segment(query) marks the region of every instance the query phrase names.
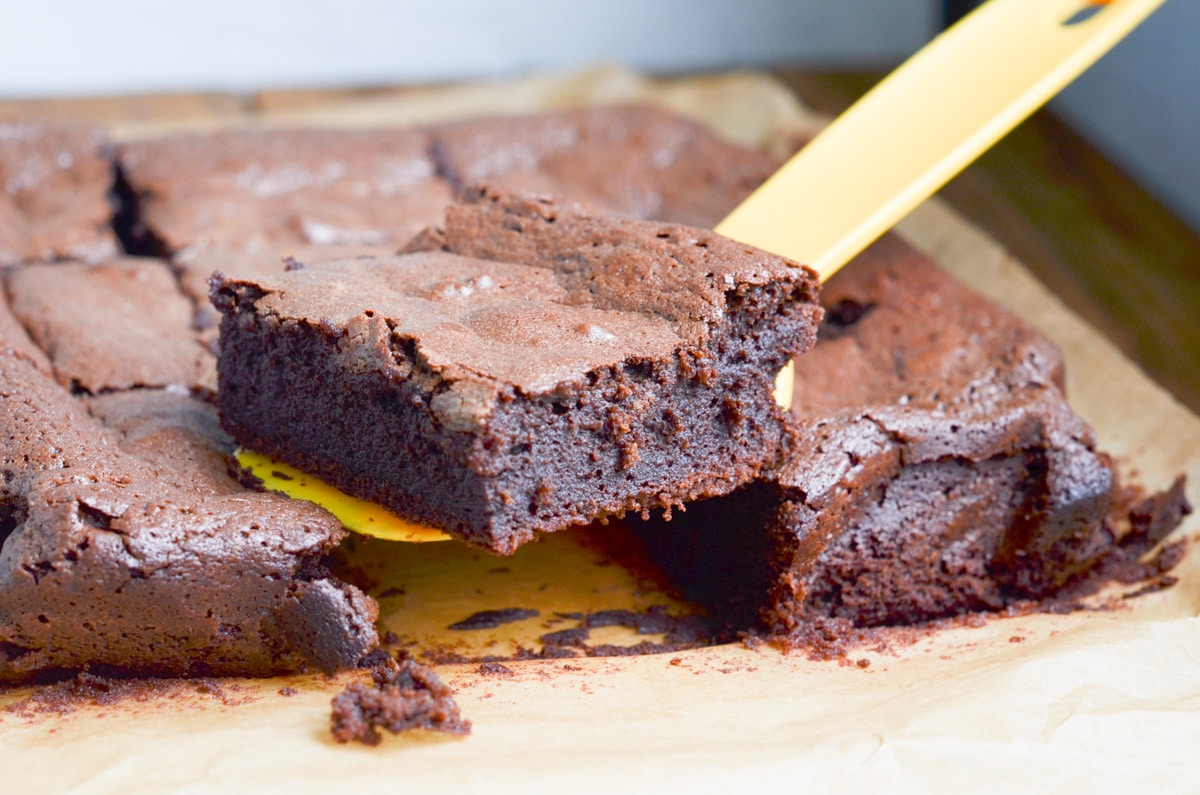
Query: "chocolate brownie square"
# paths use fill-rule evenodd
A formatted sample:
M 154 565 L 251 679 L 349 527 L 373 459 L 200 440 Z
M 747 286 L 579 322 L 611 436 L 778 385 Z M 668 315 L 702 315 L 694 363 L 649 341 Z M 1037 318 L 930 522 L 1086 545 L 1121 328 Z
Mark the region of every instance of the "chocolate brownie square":
M 72 259 L 99 261 L 117 254 L 117 241 L 110 228 L 112 209 L 109 196 L 113 183 L 113 168 L 106 136 L 98 129 L 46 125 L 37 123 L 0 121 L 0 266 L 21 262 Z
M 0 472 L 0 684 L 20 683 L 79 670 L 141 675 L 268 675 L 313 668 L 329 671 L 354 665 L 378 643 L 373 625 L 378 606 L 356 589 L 327 575 L 323 561 L 345 534 L 338 521 L 312 504 L 247 490 L 229 475 L 231 442 L 219 429 L 214 407 L 182 394 L 161 390 L 130 390 L 79 401 L 54 381 L 45 358 L 37 355 L 0 296 Z
M 735 626 L 760 626 L 786 633 L 816 618 L 843 619 L 857 626 L 900 625 L 984 610 L 999 610 L 1025 600 L 1046 598 L 1117 559 L 1134 560 L 1162 539 L 1187 509 L 1178 485 L 1153 509 L 1167 520 L 1132 522 L 1116 499 L 1119 493 L 1112 460 L 1096 448 L 1092 430 L 1070 410 L 1063 396 L 1063 363 L 1059 351 L 1033 328 L 958 283 L 892 236 L 878 243 L 826 284 L 822 297 L 827 311 L 815 349 L 797 362 L 793 409 L 799 432 L 781 468 L 730 497 L 689 505 L 685 514 L 637 525 L 655 558 L 683 589 Z
M 8 273 L 7 284 L 13 314 L 21 321 L 39 347 L 48 354 L 59 384 L 73 391 L 94 394 L 137 387 L 175 387 L 205 393 L 215 391 L 215 357 L 201 341 L 193 325 L 194 306 L 182 292 L 167 262 L 145 258 L 123 258 L 97 265 L 74 263 L 25 265 Z
M 190 246 L 254 252 L 277 245 L 400 245 L 425 225 L 436 222 L 451 197 L 449 186 L 436 175 L 426 132 L 416 129 L 376 131 L 330 130 L 280 130 L 234 131 L 129 142 L 118 147 L 118 160 L 129 194 L 137 200 L 137 213 L 132 246 L 140 253 L 168 254 Z
M 623 105 L 525 116 L 470 120 L 433 128 L 436 156 L 443 174 L 460 190 L 484 182 L 510 190 L 543 193 L 588 204 L 596 209 L 626 217 L 664 221 L 711 229 L 781 165 L 775 157 L 726 142 L 701 125 L 658 108 L 642 105 Z
M 776 464 L 787 430 L 771 393 L 776 372 L 812 344 L 819 315 L 816 276 L 807 268 L 705 231 L 597 216 L 539 199 L 481 192 L 447 211 L 444 228 L 423 236 L 401 257 L 339 261 L 254 280 L 218 279 L 212 300 L 222 312 L 219 405 L 224 425 L 241 444 L 315 474 L 343 490 L 505 554 L 542 532 L 728 492 Z

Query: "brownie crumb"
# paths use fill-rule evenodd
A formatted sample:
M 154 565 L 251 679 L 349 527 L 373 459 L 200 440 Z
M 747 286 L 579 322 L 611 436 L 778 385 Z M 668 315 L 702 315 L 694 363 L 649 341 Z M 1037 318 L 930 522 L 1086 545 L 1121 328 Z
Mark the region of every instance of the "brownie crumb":
M 505 655 L 468 656 L 451 647 L 424 648 L 419 654 L 422 661 L 433 665 L 498 663 L 519 660 L 548 660 L 578 657 L 611 657 L 674 652 L 715 645 L 733 640 L 734 636 L 703 614 L 672 615 L 666 606 L 654 605 L 643 611 L 619 610 L 605 610 L 586 613 L 554 613 L 547 627 L 566 620 L 579 621 L 578 626 L 546 632 L 539 637 L 540 649 L 518 646 L 512 653 Z M 644 641 L 630 645 L 590 644 L 592 628 L 622 626 L 641 635 L 662 635 L 662 642 Z M 511 615 L 515 608 L 501 611 L 483 611 L 457 624 L 454 628 L 477 628 L 494 626 L 492 613 Z M 470 621 L 472 626 L 464 627 Z
M 372 747 L 382 741 L 381 728 L 395 734 L 414 729 L 421 729 L 463 735 L 470 734 L 471 722 L 462 718 L 451 688 L 442 682 L 433 670 L 406 656 L 377 666 L 372 672 L 373 686 L 353 683 L 332 700 L 331 733 L 338 743 L 356 741 Z
M 298 694 L 300 692 L 295 688 L 288 686 L 286 686 L 279 689 L 279 695 L 286 697 L 291 697 Z
M 450 630 L 469 630 L 494 628 L 503 624 L 515 622 L 538 616 L 539 612 L 535 610 L 509 607 L 504 609 L 479 611 L 464 619 L 449 626 Z
M 861 659 L 852 658 L 851 653 L 857 651 L 872 651 L 878 654 L 892 654 L 900 647 L 910 646 L 940 630 L 955 626 L 969 625 L 976 615 L 958 617 L 908 626 L 858 627 L 845 618 L 816 617 L 799 625 L 788 633 L 767 636 L 759 641 L 768 643 L 786 653 L 801 652 L 811 661 L 836 662 L 840 665 L 866 667 L 861 665 Z
M 864 318 L 876 305 L 872 302 L 860 302 L 850 298 L 844 298 L 827 307 L 820 333 L 820 338 L 837 337 Z
M 584 648 L 589 637 L 589 630 L 583 626 L 569 629 L 560 630 L 544 634 L 538 639 L 547 646 Z
M 4 706 L 2 712 L 28 719 L 46 715 L 68 715 L 83 707 L 96 706 L 107 707 L 131 703 L 141 704 L 168 699 L 176 703 L 192 694 L 217 701 L 227 706 L 239 705 L 253 699 L 241 692 L 241 688 L 235 684 L 208 678 L 170 679 L 121 678 L 82 672 L 72 678 L 41 686 L 26 698 Z
M 499 662 L 485 662 L 479 665 L 477 669 L 477 673 L 483 676 L 492 676 L 511 677 L 513 674 L 513 670 Z
M 644 611 L 616 610 L 604 610 L 580 615 L 580 627 L 545 633 L 539 639 L 543 644 L 542 658 L 556 655 L 564 656 L 573 648 L 590 657 L 624 656 L 673 652 L 704 646 L 713 645 L 721 640 L 711 621 L 700 615 L 673 616 L 664 606 L 651 606 Z M 589 645 L 591 628 L 619 626 L 635 631 L 639 635 L 664 635 L 663 643 L 644 641 L 628 646 L 609 644 Z
M 544 645 L 542 650 L 537 652 L 519 646 L 512 658 L 516 660 L 541 660 L 571 658 L 579 655 L 570 648 L 552 645 Z
M 644 641 L 628 646 L 613 644 L 600 644 L 588 647 L 585 654 L 590 657 L 610 657 L 639 656 L 677 651 L 677 647 L 664 643 L 656 643 L 648 641 Z
M 639 634 L 664 634 L 674 629 L 678 621 L 661 606 L 653 606 L 640 613 L 627 610 L 606 610 L 590 613 L 585 620 L 585 626 L 590 628 L 612 626 L 620 626 L 634 630 Z

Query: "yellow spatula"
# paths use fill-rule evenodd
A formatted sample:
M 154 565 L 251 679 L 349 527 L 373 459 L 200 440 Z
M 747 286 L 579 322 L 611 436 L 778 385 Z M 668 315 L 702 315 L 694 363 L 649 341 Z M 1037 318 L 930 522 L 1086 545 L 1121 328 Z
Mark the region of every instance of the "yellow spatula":
M 990 0 L 923 48 L 831 124 L 715 228 L 721 234 L 812 266 L 824 281 L 1102 56 L 1160 5 L 1163 0 Z M 789 364 L 776 379 L 776 396 L 781 404 L 790 406 L 794 371 Z
M 808 264 L 826 279 L 1087 68 L 1161 4 L 1163 0 L 991 0 L 929 43 L 829 126 L 715 228 L 720 234 Z
M 715 228 L 718 233 L 813 266 L 826 279 L 1100 57 L 1161 4 L 1163 0 L 990 0 L 923 48 L 827 128 Z M 447 537 L 438 531 L 404 522 L 378 506 L 348 497 L 322 482 L 245 450 L 238 460 L 256 473 L 268 488 L 322 504 L 353 530 L 396 540 L 438 540 Z M 788 406 L 792 380 L 789 366 L 777 381 L 777 399 Z

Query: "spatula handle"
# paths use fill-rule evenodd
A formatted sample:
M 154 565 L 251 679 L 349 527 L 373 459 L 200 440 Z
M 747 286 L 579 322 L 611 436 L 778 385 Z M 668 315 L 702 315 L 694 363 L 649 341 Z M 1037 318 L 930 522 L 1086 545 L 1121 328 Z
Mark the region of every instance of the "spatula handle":
M 1163 0 L 1113 0 L 1104 4 L 1082 0 L 990 0 L 932 41 L 831 124 L 717 227 L 718 233 L 813 266 L 825 279 L 878 237 L 1099 58 L 1161 4 Z

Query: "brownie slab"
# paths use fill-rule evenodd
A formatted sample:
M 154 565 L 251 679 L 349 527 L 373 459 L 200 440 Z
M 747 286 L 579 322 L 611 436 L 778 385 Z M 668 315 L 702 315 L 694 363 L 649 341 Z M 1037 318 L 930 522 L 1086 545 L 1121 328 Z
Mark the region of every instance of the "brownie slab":
M 223 424 L 240 444 L 304 469 L 351 493 L 505 554 L 541 532 L 728 492 L 776 463 L 787 429 L 772 396 L 773 377 L 789 358 L 811 347 L 819 314 L 816 279 L 809 269 L 700 230 L 594 216 L 536 198 L 505 196 L 484 191 L 447 211 L 444 229 L 422 236 L 402 257 L 338 261 L 257 280 L 221 279 L 214 283 L 213 302 L 222 311 L 219 404 Z
M 797 362 L 795 397 L 796 440 L 779 471 L 730 497 L 688 506 L 687 513 L 640 526 L 655 557 L 683 588 L 736 626 L 760 626 L 787 633 L 816 618 L 841 618 L 857 626 L 909 624 L 981 610 L 999 610 L 1021 601 L 1047 598 L 1120 560 L 1132 561 L 1159 542 L 1187 509 L 1178 487 L 1155 502 L 1121 506 L 1113 461 L 1096 449 L 1092 430 L 1070 410 L 1062 394 L 1063 364 L 1058 350 L 1029 326 L 957 283 L 896 238 L 886 238 L 827 283 L 823 297 L 827 312 L 816 348 Z M 1150 504 L 1154 519 L 1129 519 Z
M 451 197 L 449 185 L 436 175 L 426 132 L 416 129 L 380 131 L 304 130 L 233 131 L 130 142 L 119 146 L 116 154 L 126 188 L 138 205 L 129 243 L 138 253 L 169 254 L 190 247 L 252 252 L 277 245 L 400 245 L 427 224 L 436 222 Z
M 215 391 L 215 358 L 194 329 L 194 305 L 182 292 L 167 262 L 144 258 L 123 258 L 95 266 L 76 263 L 26 265 L 10 272 L 6 281 L 12 310 L 40 348 L 49 355 L 58 383 L 73 391 L 91 394 L 141 387 L 174 387 L 204 393 Z
M 470 120 L 433 128 L 434 151 L 442 173 L 460 191 L 484 182 L 512 191 L 538 192 L 585 203 L 594 208 L 625 217 L 664 221 L 711 229 L 781 165 L 775 157 L 726 142 L 701 125 L 658 108 L 641 105 L 620 105 L 534 115 Z
M 113 173 L 106 136 L 98 129 L 57 126 L 26 122 L 0 122 L 0 266 L 21 262 L 78 259 L 93 262 L 115 256 L 117 252 L 116 238 L 109 225 L 113 211 L 109 199 Z
M 726 142 L 695 122 L 653 107 L 628 105 L 516 117 L 469 120 L 422 129 L 378 130 L 272 130 L 234 131 L 127 142 L 117 147 L 118 187 L 128 206 L 120 222 L 128 251 L 162 257 L 197 248 L 254 253 L 303 246 L 399 246 L 425 225 L 436 223 L 453 196 L 484 181 L 514 190 L 543 192 L 622 216 L 666 221 L 707 228 L 718 222 L 780 165 L 775 157 Z
M 213 407 L 185 395 L 161 390 L 133 390 L 82 400 L 71 397 L 28 350 L 32 345 L 15 323 L 6 318 L 0 327 L 10 338 L 0 339 L 0 684 L 20 683 L 77 670 L 142 675 L 267 675 L 313 668 L 328 671 L 351 666 L 375 646 L 376 604 L 356 589 L 331 578 L 322 561 L 345 534 L 337 520 L 312 505 L 245 489 L 229 475 L 229 440 L 219 429 Z M 8 314 L 0 295 L 0 318 Z

